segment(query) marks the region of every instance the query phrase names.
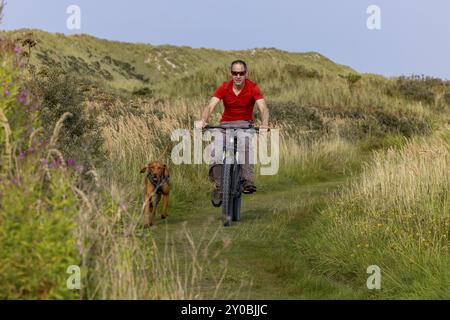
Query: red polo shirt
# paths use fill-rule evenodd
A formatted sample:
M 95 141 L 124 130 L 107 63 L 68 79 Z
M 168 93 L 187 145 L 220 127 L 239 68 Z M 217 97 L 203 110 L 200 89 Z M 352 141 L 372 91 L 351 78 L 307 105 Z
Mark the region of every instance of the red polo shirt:
M 244 86 L 237 97 L 233 90 L 233 82 L 232 80 L 224 82 L 216 91 L 213 95 L 217 98 L 223 100 L 224 108 L 224 112 L 220 121 L 226 121 L 249 120 L 249 121 L 253 120 L 253 109 L 256 101 L 264 98 L 258 86 L 253 82 L 247 79 L 246 78 Z

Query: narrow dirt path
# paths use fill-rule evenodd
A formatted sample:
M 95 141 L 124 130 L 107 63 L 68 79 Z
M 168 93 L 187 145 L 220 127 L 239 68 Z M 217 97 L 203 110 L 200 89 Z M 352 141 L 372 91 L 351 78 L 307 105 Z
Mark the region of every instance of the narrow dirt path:
M 220 209 L 212 207 L 207 197 L 204 202 L 205 206 L 185 211 L 174 211 L 167 223 L 160 220 L 152 230 L 154 239 L 158 246 L 159 256 L 176 257 L 178 278 L 187 292 L 191 292 L 191 297 L 233 299 L 310 299 L 363 298 L 362 294 L 347 284 L 334 282 L 318 270 L 314 270 L 303 254 L 297 240 L 306 235 L 311 224 L 323 206 L 329 201 L 332 194 L 346 180 L 339 179 L 307 185 L 293 185 L 283 190 L 272 191 L 262 190 L 252 195 L 244 195 L 241 220 L 230 227 L 225 228 L 221 226 Z M 175 264 L 166 261 L 161 266 L 165 268 L 175 270 Z

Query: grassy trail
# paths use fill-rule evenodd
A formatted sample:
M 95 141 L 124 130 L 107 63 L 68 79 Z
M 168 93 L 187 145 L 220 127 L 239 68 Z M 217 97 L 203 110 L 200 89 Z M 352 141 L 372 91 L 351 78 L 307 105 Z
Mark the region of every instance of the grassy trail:
M 302 248 L 296 245 L 297 239 L 308 236 L 309 227 L 317 216 L 320 209 L 325 206 L 331 194 L 346 181 L 342 178 L 304 185 L 287 185 L 284 190 L 260 190 L 252 195 L 244 195 L 241 220 L 228 228 L 221 227 L 220 208 L 211 207 L 208 195 L 198 207 L 187 210 L 172 210 L 168 223 L 158 219 L 152 231 L 160 256 L 166 255 L 166 259 L 159 265 L 182 283 L 183 291 L 190 292 L 192 298 L 253 299 L 348 299 L 364 298 L 367 290 L 364 283 L 355 288 L 346 283 L 335 281 L 313 269 L 302 252 Z M 175 271 L 175 263 L 169 261 L 170 252 L 175 254 L 180 272 Z

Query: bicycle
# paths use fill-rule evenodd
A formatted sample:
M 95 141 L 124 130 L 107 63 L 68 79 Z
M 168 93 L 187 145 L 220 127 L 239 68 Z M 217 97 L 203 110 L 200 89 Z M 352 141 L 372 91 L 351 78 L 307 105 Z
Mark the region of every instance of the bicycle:
M 226 147 L 227 143 L 224 143 L 223 148 L 222 168 L 221 179 L 222 209 L 222 221 L 224 226 L 231 226 L 232 221 L 239 221 L 241 213 L 241 204 L 242 184 L 241 182 L 242 166 L 238 161 L 239 154 L 237 149 L 238 143 L 236 132 L 236 130 L 253 130 L 258 133 L 260 128 L 251 126 L 247 127 L 228 128 L 221 126 L 211 126 L 207 125 L 203 130 L 204 131 L 211 129 L 217 129 L 232 130 L 234 131 L 232 136 L 233 142 L 233 154 L 227 153 L 229 151 Z

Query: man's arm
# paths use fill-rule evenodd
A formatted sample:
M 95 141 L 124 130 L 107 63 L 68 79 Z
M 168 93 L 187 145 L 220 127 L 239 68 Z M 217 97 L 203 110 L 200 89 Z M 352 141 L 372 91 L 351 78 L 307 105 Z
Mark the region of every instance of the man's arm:
M 261 125 L 260 128 L 262 129 L 266 129 L 268 128 L 269 116 L 269 111 L 264 99 L 260 99 L 256 101 L 256 103 L 260 112 L 261 121 Z
M 216 97 L 212 97 L 209 103 L 204 109 L 201 115 L 202 127 L 204 127 L 207 123 L 210 115 L 213 110 L 217 104 L 217 103 L 221 100 Z

